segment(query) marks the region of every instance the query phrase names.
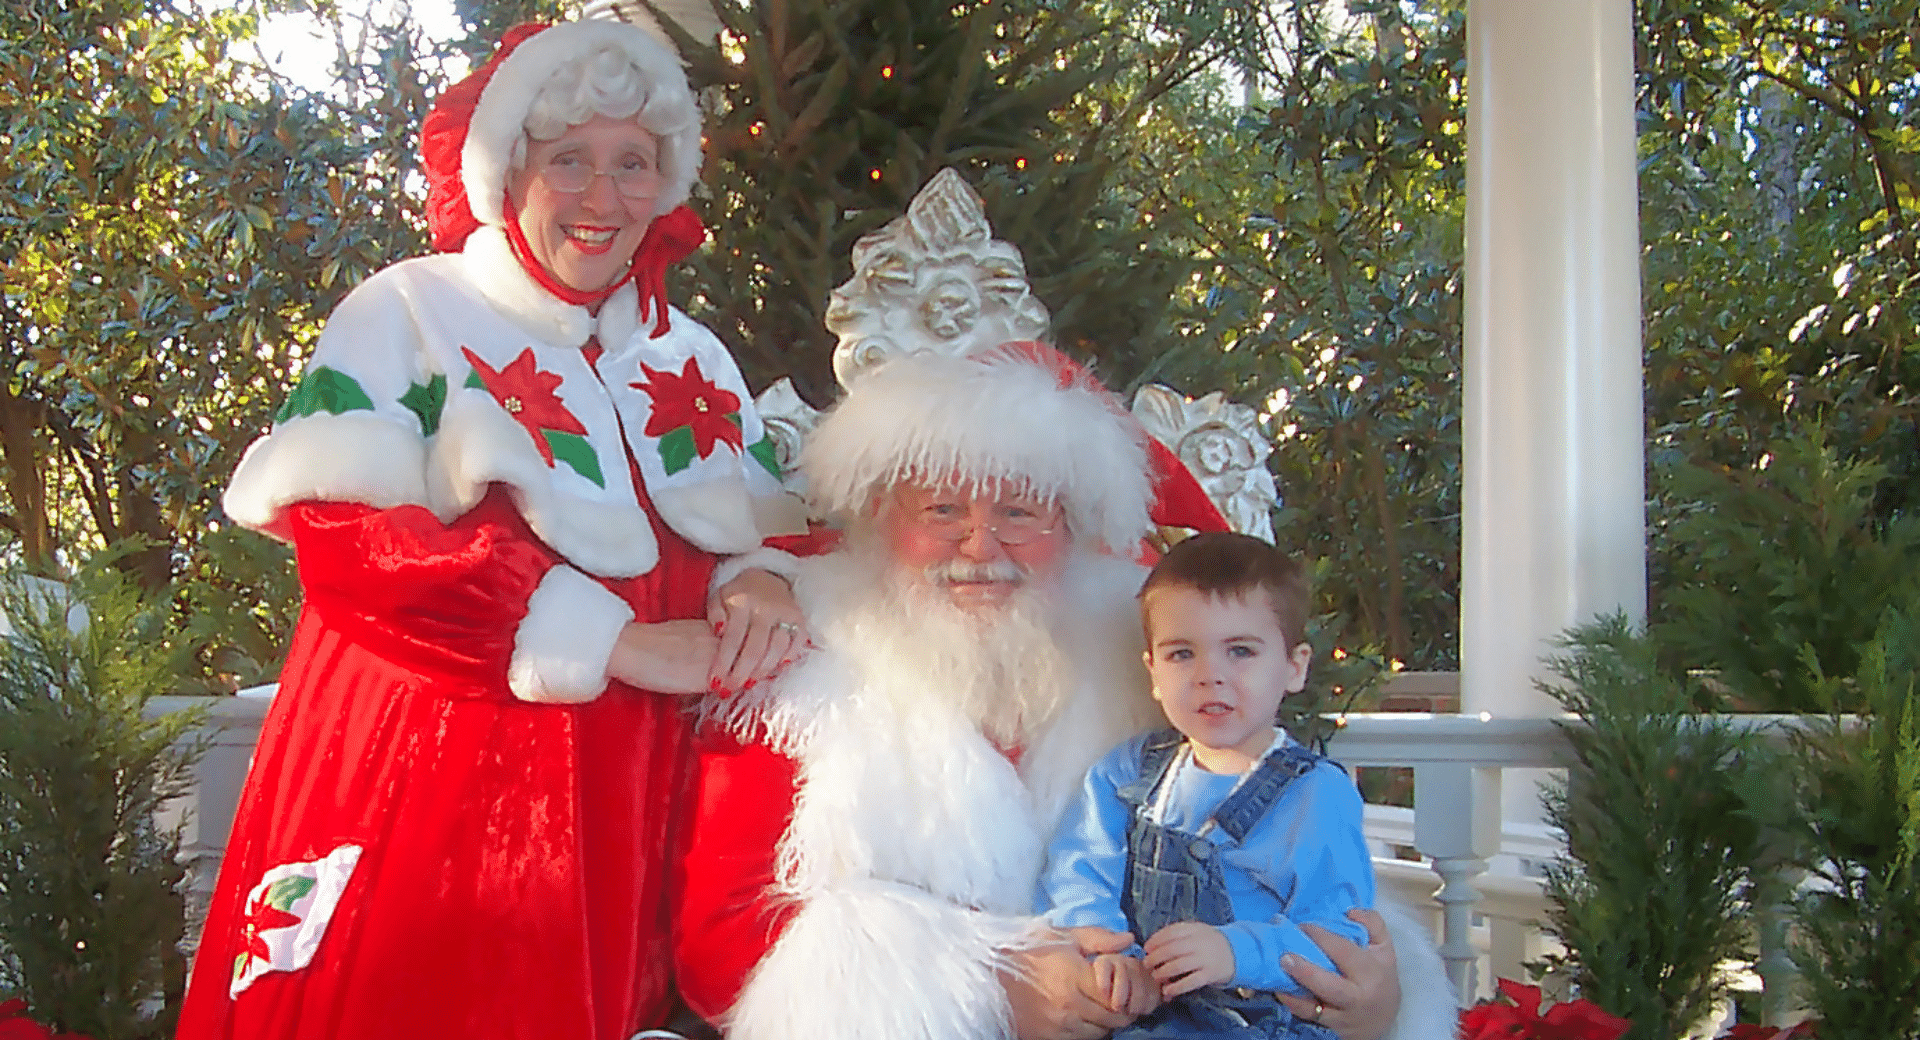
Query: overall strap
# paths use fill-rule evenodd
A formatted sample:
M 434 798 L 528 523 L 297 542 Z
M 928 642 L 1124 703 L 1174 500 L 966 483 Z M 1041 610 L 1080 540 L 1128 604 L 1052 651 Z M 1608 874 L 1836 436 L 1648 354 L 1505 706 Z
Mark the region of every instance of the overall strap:
M 1290 741 L 1263 758 L 1253 773 L 1229 795 L 1213 813 L 1211 819 L 1237 843 L 1244 841 L 1246 835 L 1265 815 L 1279 797 L 1294 781 L 1310 772 L 1326 758 L 1296 743 Z
M 1145 804 L 1161 783 L 1174 763 L 1185 738 L 1178 730 L 1168 727 L 1154 732 L 1147 737 L 1140 751 L 1140 773 L 1137 779 L 1121 788 L 1117 793 L 1125 803 L 1136 808 Z

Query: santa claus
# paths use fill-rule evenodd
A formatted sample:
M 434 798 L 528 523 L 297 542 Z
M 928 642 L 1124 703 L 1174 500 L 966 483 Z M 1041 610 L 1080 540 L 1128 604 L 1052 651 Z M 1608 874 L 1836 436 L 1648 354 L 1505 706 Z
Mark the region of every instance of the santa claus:
M 1045 846 L 1065 805 L 1098 755 L 1160 720 L 1141 671 L 1135 595 L 1145 571 L 1135 562 L 1154 494 L 1146 436 L 1103 387 L 1031 343 L 963 357 L 908 355 L 860 377 L 811 437 L 801 463 L 817 507 L 846 522 L 844 545 L 801 564 L 794 588 L 821 648 L 770 685 L 705 704 L 691 834 L 675 872 L 677 974 L 689 1006 L 739 1040 L 963 1040 L 1098 1037 L 1129 1020 L 1093 999 L 1086 953 L 1126 943 L 1112 933 L 1060 936 L 1031 916 Z M 1367 911 L 1374 945 L 1327 944 L 1344 977 L 1309 968 L 1300 979 L 1319 996 L 1295 1009 L 1353 1040 L 1451 1037 L 1455 1009 L 1436 955 L 1416 930 L 1401 934 L 1401 973 L 1415 983 L 1403 1005 L 1393 946 Z

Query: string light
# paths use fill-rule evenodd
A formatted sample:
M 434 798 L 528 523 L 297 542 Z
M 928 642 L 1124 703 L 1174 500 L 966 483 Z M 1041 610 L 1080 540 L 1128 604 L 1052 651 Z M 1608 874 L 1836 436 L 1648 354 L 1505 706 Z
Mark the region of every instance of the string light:
M 1015 163 L 1016 169 L 1024 170 L 1027 166 L 1027 160 L 1023 157 L 1016 157 Z
M 883 79 L 891 79 L 894 74 L 894 66 L 888 65 L 881 68 L 881 75 Z
M 881 180 L 882 176 L 882 172 L 878 168 L 870 170 L 870 179 L 877 182 Z

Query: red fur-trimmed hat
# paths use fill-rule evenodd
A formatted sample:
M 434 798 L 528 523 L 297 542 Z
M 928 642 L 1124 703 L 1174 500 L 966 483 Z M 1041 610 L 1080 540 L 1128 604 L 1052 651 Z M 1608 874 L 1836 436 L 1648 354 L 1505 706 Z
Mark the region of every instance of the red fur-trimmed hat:
M 1151 530 L 1166 487 L 1176 491 L 1165 524 L 1224 531 L 1227 525 L 1185 468 L 1162 447 L 1156 459 L 1152 440 L 1118 400 L 1085 369 L 1046 344 L 1017 342 L 965 356 L 914 354 L 894 359 L 861 376 L 809 437 L 799 462 L 815 506 L 827 514 L 856 516 L 885 488 L 904 481 L 965 486 L 1001 480 L 1059 502 L 1075 534 L 1117 554 L 1131 557 Z
M 507 178 L 514 148 L 524 134 L 524 121 L 537 94 L 556 72 L 604 47 L 622 51 L 647 81 L 648 97 L 638 116 L 660 139 L 665 180 L 656 211 L 665 214 L 686 200 L 701 163 L 700 114 L 675 51 L 639 27 L 614 21 L 580 21 L 550 25 L 524 24 L 507 31 L 494 55 L 481 67 L 443 91 L 424 120 L 421 144 L 422 165 L 429 184 L 428 219 L 434 249 L 456 251 L 481 224 L 502 225 Z

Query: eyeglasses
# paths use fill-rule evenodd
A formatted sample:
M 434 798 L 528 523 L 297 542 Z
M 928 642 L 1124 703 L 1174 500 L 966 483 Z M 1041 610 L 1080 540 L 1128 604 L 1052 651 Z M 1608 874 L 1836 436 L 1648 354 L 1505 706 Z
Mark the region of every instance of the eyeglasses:
M 552 191 L 573 194 L 586 192 L 595 178 L 605 176 L 610 178 L 619 194 L 630 199 L 654 198 L 658 195 L 662 179 L 658 167 L 644 159 L 636 157 L 622 160 L 620 165 L 611 171 L 597 170 L 577 156 L 562 154 L 547 161 L 539 170 L 539 178 Z
M 982 527 L 1003 546 L 1020 546 L 1053 533 L 1062 524 L 1063 516 L 1059 507 L 1037 502 L 1012 500 L 987 502 L 945 501 L 937 500 L 919 509 L 912 517 L 914 523 L 926 536 L 953 543 L 964 541 L 975 529 Z M 986 514 L 984 523 L 976 519 L 975 504 Z

